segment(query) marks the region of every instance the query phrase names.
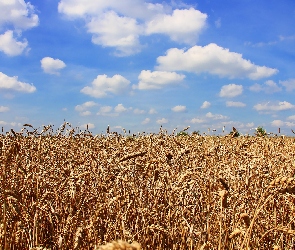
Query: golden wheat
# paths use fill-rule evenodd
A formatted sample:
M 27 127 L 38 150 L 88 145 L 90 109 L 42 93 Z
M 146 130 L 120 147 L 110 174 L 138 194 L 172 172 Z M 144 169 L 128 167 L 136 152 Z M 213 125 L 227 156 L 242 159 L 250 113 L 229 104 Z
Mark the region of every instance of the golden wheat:
M 22 134 L 14 131 L 5 136 L 0 135 L 0 163 L 1 167 L 0 190 L 0 249 L 174 249 L 290 249 L 295 243 L 294 237 L 295 227 L 294 213 L 295 209 L 295 162 L 294 158 L 295 146 L 294 138 L 264 137 L 201 136 L 197 135 L 185 136 L 168 135 L 163 128 L 159 134 L 142 135 L 131 137 L 113 134 L 93 136 L 88 131 L 76 133 L 69 123 L 65 123 L 53 134 L 52 127 L 44 127 L 40 133 L 28 123 Z

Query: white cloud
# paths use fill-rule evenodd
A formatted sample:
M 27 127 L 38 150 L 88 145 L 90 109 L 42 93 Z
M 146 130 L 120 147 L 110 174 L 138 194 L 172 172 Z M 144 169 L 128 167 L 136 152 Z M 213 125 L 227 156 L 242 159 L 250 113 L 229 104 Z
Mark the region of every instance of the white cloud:
M 186 111 L 186 106 L 180 105 L 178 105 L 174 107 L 171 109 L 173 112 L 182 112 Z
M 88 109 L 98 105 L 98 104 L 92 101 L 87 101 L 89 102 L 86 102 L 80 105 L 75 106 L 75 110 L 78 111 L 80 116 L 88 116 L 92 114 Z
M 293 115 L 288 117 L 287 116 L 287 120 L 295 120 L 295 115 Z
M 250 90 L 254 92 L 259 92 L 263 90 L 263 89 L 262 85 L 261 85 L 257 83 L 256 83 L 249 87 Z
M 127 111 L 127 108 L 124 107 L 123 104 L 119 104 L 114 108 L 115 112 L 118 112 L 119 113 Z
M 141 32 L 141 28 L 137 23 L 136 19 L 128 17 L 122 17 L 117 14 L 112 10 L 97 17 L 92 18 L 92 20 L 87 24 L 88 32 L 93 34 L 92 41 L 95 44 L 101 45 L 105 47 L 115 47 L 117 51 L 117 56 L 125 56 L 137 53 L 140 51 L 139 36 Z
M 8 126 L 9 130 L 11 127 L 17 127 L 15 126 L 22 127 L 23 127 L 21 123 L 11 122 L 1 121 L 0 119 L 0 125 L 3 126 Z
M 271 126 L 276 127 L 286 127 L 284 126 L 289 127 L 293 127 L 294 129 L 295 123 L 293 122 L 285 122 L 281 120 L 275 120 L 271 122 Z
M 45 57 L 39 62 L 41 62 L 41 66 L 43 70 L 45 73 L 59 75 L 59 70 L 60 70 L 66 67 L 66 64 L 62 61 L 58 59 L 54 59 L 50 57 Z
M 227 107 L 244 107 L 247 105 L 245 103 L 241 102 L 227 101 L 226 104 Z
M 85 18 L 85 19 L 89 16 L 97 16 L 107 11 L 112 10 L 123 15 L 144 20 L 150 19 L 157 15 L 165 12 L 171 9 L 163 5 L 158 3 L 154 4 L 152 3 L 148 3 L 143 0 L 126 0 L 122 1 L 110 0 L 109 1 L 101 0 L 92 1 L 86 0 L 61 0 L 58 5 L 58 11 L 66 15 L 71 18 Z M 129 7 L 132 6 L 132 8 Z
M 9 107 L 4 106 L 0 106 L 0 114 L 2 112 L 6 112 L 10 110 Z
M 75 110 L 81 112 L 86 110 L 87 109 L 98 105 L 98 104 L 92 101 L 87 101 L 89 102 L 86 102 L 80 105 L 75 106 Z
M 279 81 L 279 83 L 285 87 L 287 91 L 293 91 L 295 88 L 295 79 L 288 79 L 290 80 L 283 81 Z
M 157 70 L 178 71 L 184 71 L 193 72 L 197 74 L 203 73 L 205 72 L 222 77 L 237 78 L 242 78 L 246 77 L 252 79 L 258 79 L 271 76 L 277 73 L 278 70 L 263 66 L 259 66 L 254 64 L 248 60 L 242 58 L 242 54 L 232 52 L 213 43 L 206 46 L 194 46 L 187 50 L 175 48 L 170 49 L 167 51 L 165 56 L 161 56 L 157 58 L 158 65 Z
M 154 89 L 160 89 L 168 85 L 181 83 L 180 82 L 186 77 L 184 75 L 175 73 L 176 72 L 159 71 L 155 71 L 151 72 L 150 70 L 142 70 L 139 76 L 138 77 L 139 81 L 138 86 L 133 86 L 133 88 L 137 88 L 141 90 Z
M 107 47 L 114 47 L 116 51 L 115 55 L 120 56 L 126 56 L 140 52 L 141 46 L 139 40 L 139 35 L 145 35 L 144 28 L 145 30 L 145 21 L 153 18 L 158 15 L 166 12 L 170 8 L 166 8 L 161 4 L 146 3 L 144 0 L 126 0 L 122 1 L 110 0 L 109 1 L 99 0 L 94 1 L 82 0 L 78 1 L 74 0 L 61 0 L 58 5 L 59 12 L 62 13 L 71 18 L 84 18 L 88 32 L 92 34 L 92 43 Z
M 256 104 L 254 107 L 255 110 L 260 111 L 280 111 L 285 110 L 294 109 L 295 107 L 294 105 L 286 101 L 282 101 L 284 102 L 273 103 L 267 102 L 269 103 L 264 103 Z
M 25 51 L 29 51 L 28 42 L 25 38 L 21 41 L 18 39 L 21 36 L 21 31 L 37 26 L 39 23 L 39 19 L 35 12 L 34 6 L 29 2 L 27 3 L 23 0 L 2 0 L 0 3 L 0 30 L 4 29 L 8 26 L 9 27 L 13 27 L 18 37 L 16 39 L 14 35 L 14 31 L 7 29 L 5 33 L 0 35 L 0 50 L 4 53 L 9 56 L 16 56 L 21 54 Z
M 89 111 L 84 111 L 79 114 L 82 116 L 87 116 L 91 115 L 91 112 Z
M 210 107 L 211 105 L 211 103 L 207 101 L 204 101 L 201 107 L 201 109 L 205 109 Z
M 213 114 L 210 112 L 208 112 L 205 116 L 208 118 L 215 120 L 219 120 L 228 119 L 228 117 L 226 116 L 224 116 L 220 114 Z
M 157 114 L 157 111 L 153 108 L 151 108 L 148 113 L 151 114 Z
M 12 24 L 15 28 L 16 29 L 28 29 L 37 26 L 39 22 L 38 16 L 34 13 L 35 11 L 34 6 L 29 2 L 27 3 L 23 0 L 4 0 L 0 1 L 0 27 L 5 25 L 8 24 Z
M 9 30 L 4 33 L 5 34 L 0 35 L 0 51 L 1 51 L 7 55 L 10 56 L 16 56 L 21 54 L 27 49 L 28 43 L 26 39 L 25 39 L 22 41 L 18 41 L 14 38 L 14 34 L 12 30 Z
M 0 90 L 13 90 L 21 92 L 30 93 L 32 93 L 36 91 L 36 88 L 31 84 L 18 81 L 18 76 L 10 77 L 1 72 L 0 73 Z
M 249 128 L 253 128 L 254 126 L 254 122 L 250 122 L 252 123 L 247 123 L 245 126 Z
M 271 122 L 271 126 L 276 127 L 280 127 L 285 125 L 285 122 L 284 122 L 280 120 L 275 120 Z
M 285 122 L 286 126 L 289 127 L 293 127 L 294 128 L 295 127 L 295 123 L 293 122 Z
M 198 118 L 193 118 L 190 122 L 194 124 L 196 123 L 201 124 L 199 123 L 204 123 L 205 121 L 205 120 Z
M 87 124 L 82 124 L 80 127 L 83 129 L 87 129 L 88 126 L 88 129 L 91 129 L 95 128 L 95 125 L 92 123 L 85 123 Z
M 243 130 L 243 132 L 249 134 L 249 133 L 253 128 L 254 130 L 254 124 L 253 122 L 247 123 L 246 124 L 239 121 L 235 121 L 231 120 L 229 121 L 224 121 L 220 122 L 219 126 L 225 126 L 225 132 L 227 129 L 231 130 L 227 132 L 229 132 L 233 129 L 231 128 L 234 127 L 239 131 Z
M 274 82 L 275 81 L 269 80 L 264 83 L 266 86 L 264 91 L 267 93 L 271 93 L 280 92 L 282 89 Z
M 7 125 L 7 122 L 3 121 L 0 120 L 0 125 L 4 125 L 2 126 Z
M 99 110 L 99 112 L 97 112 L 97 115 L 108 116 L 116 116 L 119 114 L 115 113 L 111 113 L 111 111 L 114 109 L 110 106 L 102 106 Z
M 143 124 L 148 124 L 150 122 L 150 118 L 145 118 L 141 123 L 141 124 L 145 125 Z
M 105 75 L 98 75 L 96 79 L 92 82 L 91 86 L 87 86 L 83 88 L 80 92 L 85 94 L 88 95 L 98 98 L 106 97 L 109 93 L 116 94 L 120 94 L 124 92 L 128 89 L 130 82 L 130 81 L 120 75 L 114 75 L 114 76 L 110 78 Z
M 220 97 L 235 97 L 242 94 L 243 90 L 243 86 L 242 85 L 230 84 L 228 85 L 226 85 L 222 86 L 221 90 L 219 94 Z
M 100 112 L 103 113 L 108 113 L 112 111 L 112 107 L 110 106 L 104 106 L 100 108 Z
M 161 118 L 163 119 L 158 119 L 156 122 L 159 124 L 164 124 L 168 123 L 168 120 L 165 118 Z
M 103 9 L 108 7 L 112 1 L 94 1 L 82 0 L 78 1 L 72 0 L 61 0 L 58 4 L 58 11 L 72 18 L 79 17 L 85 17 L 88 15 L 95 15 L 93 14 L 98 13 L 100 14 L 103 10 Z
M 195 9 L 186 7 L 182 9 L 177 9 L 173 10 L 172 3 L 170 7 L 167 3 L 160 4 L 158 3 L 149 3 L 143 0 L 127 0 L 121 1 L 111 0 L 107 1 L 99 0 L 94 1 L 82 0 L 60 0 L 58 7 L 58 11 L 64 14 L 71 19 L 81 18 L 85 21 L 88 32 L 92 34 L 92 42 L 105 47 L 112 47 L 116 49 L 115 55 L 122 56 L 126 56 L 137 53 L 141 50 L 142 46 L 139 40 L 140 36 L 145 36 L 157 33 L 168 35 L 172 40 L 180 43 L 195 44 L 199 35 L 206 25 L 207 15 Z
M 183 10 L 178 9 L 174 10 L 172 14 L 170 15 L 165 14 L 156 16 L 156 17 L 147 23 L 146 34 L 152 34 L 156 33 L 165 34 L 169 36 L 171 40 L 181 43 L 186 43 L 191 45 L 196 44 L 199 35 L 204 28 L 206 24 L 207 15 L 197 10 L 192 8 L 188 9 L 181 9 Z
M 133 113 L 136 114 L 145 114 L 145 111 L 143 110 L 141 110 L 137 108 L 135 109 L 134 109 Z
M 251 91 L 258 92 L 262 91 L 269 94 L 277 92 L 279 92 L 283 89 L 277 85 L 274 81 L 270 80 L 267 81 L 263 84 L 265 85 L 261 85 L 256 83 L 249 88 Z

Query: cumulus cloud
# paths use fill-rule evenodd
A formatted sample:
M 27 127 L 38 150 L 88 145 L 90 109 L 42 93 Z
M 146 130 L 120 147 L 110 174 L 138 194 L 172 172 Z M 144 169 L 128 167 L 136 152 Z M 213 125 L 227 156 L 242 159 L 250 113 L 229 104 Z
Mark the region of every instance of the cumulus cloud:
M 206 24 L 207 15 L 195 9 L 192 8 L 188 9 L 181 9 L 183 10 L 178 9 L 174 10 L 172 14 L 170 15 L 165 14 L 156 16 L 156 17 L 147 23 L 146 34 L 152 34 L 156 33 L 165 34 L 169 36 L 171 40 L 181 43 L 186 43 L 191 45 L 196 44 L 199 35 L 204 28 Z
M 204 101 L 202 105 L 201 104 L 201 109 L 205 109 L 210 107 L 211 105 L 211 103 L 207 101 Z
M 36 88 L 32 84 L 26 83 L 19 81 L 17 76 L 10 77 L 1 72 L 0 73 L 0 90 L 12 90 L 20 92 L 28 93 L 32 93 L 36 91 Z
M 1 121 L 0 119 L 0 125 L 4 126 L 13 127 L 17 127 L 15 126 L 22 127 L 22 124 L 21 123 L 11 122 Z
M 100 108 L 98 113 L 97 111 L 97 115 L 108 116 L 117 116 L 117 114 L 113 113 L 110 112 L 114 109 L 110 106 L 103 106 L 101 107 Z
M 247 105 L 245 103 L 241 102 L 227 101 L 226 104 L 227 107 L 244 107 Z
M 37 26 L 39 23 L 39 19 L 37 15 L 35 13 L 35 9 L 33 5 L 29 2 L 27 4 L 24 0 L 12 1 L 7 0 L 5 1 L 0 1 L 0 27 L 5 26 L 3 25 L 9 24 L 14 25 L 15 29 L 19 29 L 23 30 L 31 28 Z
M 145 111 L 143 110 L 141 110 L 137 108 L 135 109 L 134 109 L 133 113 L 136 114 L 145 114 Z
M 88 116 L 92 114 L 90 111 L 84 111 L 79 114 L 82 116 Z
M 139 36 L 141 32 L 141 27 L 137 23 L 136 19 L 128 17 L 122 17 L 117 14 L 113 11 L 110 11 L 94 18 L 87 24 L 88 32 L 93 34 L 92 41 L 95 44 L 101 45 L 107 47 L 115 47 L 117 51 L 117 56 L 125 56 L 137 53 L 140 51 Z
M 265 66 L 259 66 L 254 64 L 248 60 L 242 58 L 242 54 L 232 52 L 213 43 L 206 46 L 194 46 L 187 50 L 175 48 L 170 49 L 167 51 L 165 56 L 161 56 L 157 58 L 158 65 L 157 70 L 176 71 L 183 71 L 192 72 L 198 74 L 203 73 L 207 73 L 220 76 L 220 77 L 239 78 L 249 78 L 253 80 L 271 76 L 277 73 L 278 69 L 269 68 Z
M 256 92 L 260 92 L 262 91 L 269 94 L 277 92 L 279 92 L 283 89 L 277 85 L 274 81 L 270 80 L 267 80 L 263 85 L 256 83 L 248 88 L 252 91 Z
M 87 101 L 89 102 L 86 102 L 80 105 L 75 106 L 75 110 L 81 112 L 86 110 L 87 109 L 98 105 L 98 104 L 92 101 Z
M 129 110 L 132 110 L 132 107 L 126 108 L 123 104 L 119 104 L 114 107 L 108 106 L 104 106 L 100 107 L 99 111 L 95 114 L 102 116 L 106 116 L 113 117 L 119 116 L 119 114 L 125 112 Z
M 16 56 L 22 54 L 27 48 L 28 50 L 28 43 L 26 39 L 23 39 L 23 41 L 19 41 L 14 38 L 14 32 L 11 30 L 9 30 L 4 33 L 5 34 L 0 35 L 0 51 L 1 51 L 7 55 L 10 56 Z
M 287 91 L 293 91 L 295 88 L 295 79 L 288 79 L 290 80 L 283 81 L 279 81 L 279 83 L 285 87 Z
M 92 123 L 85 123 L 87 124 L 82 124 L 80 127 L 83 129 L 88 129 L 86 128 L 91 129 L 95 128 L 95 125 Z
M 233 127 L 237 128 L 238 130 L 243 129 L 245 130 L 243 131 L 249 133 L 251 129 L 254 129 L 254 124 L 253 122 L 247 123 L 243 123 L 239 121 L 235 121 L 232 120 L 228 121 L 223 121 L 219 124 L 223 126 L 231 129 Z
M 168 123 L 168 120 L 165 118 L 161 118 L 163 119 L 158 119 L 156 122 L 159 124 L 164 124 Z
M 224 116 L 220 114 L 213 114 L 210 112 L 208 112 L 205 116 L 208 118 L 215 120 L 221 120 L 228 119 L 228 117 L 226 116 Z
M 88 116 L 92 114 L 88 109 L 92 108 L 93 107 L 98 105 L 98 104 L 92 101 L 87 101 L 89 102 L 86 102 L 80 105 L 76 105 L 75 108 L 75 110 L 79 112 L 79 115 L 84 116 Z
M 10 110 L 9 107 L 4 106 L 0 106 L 0 114 L 2 112 L 6 112 Z
M 220 97 L 235 97 L 242 94 L 243 90 L 243 86 L 242 85 L 230 84 L 228 85 L 226 85 L 222 86 L 222 87 L 219 94 Z
M 287 120 L 295 120 L 295 115 L 291 115 L 293 116 L 289 116 L 288 115 Z
M 186 106 L 180 105 L 178 105 L 174 107 L 171 109 L 173 112 L 182 112 L 186 111 Z
M 293 122 L 285 122 L 285 123 L 287 127 L 291 127 L 294 128 L 295 127 L 295 123 Z
M 151 108 L 148 113 L 151 114 L 157 114 L 157 111 L 153 108 Z
M 25 51 L 29 51 L 28 41 L 25 39 L 20 40 L 21 32 L 24 30 L 32 28 L 39 24 L 39 19 L 35 12 L 34 6 L 30 2 L 26 3 L 24 0 L 12 1 L 7 0 L 5 1 L 0 1 L 0 30 L 4 28 L 4 31 L 8 24 L 8 27 L 14 27 L 15 33 L 11 28 L 0 35 L 0 50 L 4 53 L 9 56 L 16 56 L 21 54 Z M 14 35 L 17 34 L 17 37 Z
M 128 109 L 123 106 L 123 104 L 119 104 L 114 108 L 115 112 L 122 113 L 120 112 L 124 112 L 128 110 Z
M 282 101 L 284 102 L 273 103 L 267 102 L 269 103 L 264 103 L 256 104 L 254 107 L 255 110 L 260 111 L 280 111 L 294 109 L 295 107 L 294 105 L 286 101 Z
M 104 113 L 108 113 L 112 111 L 112 107 L 110 106 L 104 106 L 100 108 L 100 112 Z
M 195 123 L 200 124 L 205 122 L 205 120 L 203 119 L 197 118 L 193 118 L 190 122 L 194 124 L 197 124 Z
M 148 124 L 150 122 L 150 118 L 145 118 L 141 123 L 141 124 L 145 125 L 143 124 Z
M 142 70 L 139 76 L 138 75 L 139 82 L 137 86 L 133 86 L 133 88 L 137 88 L 141 90 L 156 89 L 160 89 L 166 86 L 180 83 L 185 77 L 185 75 L 174 73 L 176 72 L 159 71 L 155 71 L 151 72 L 150 70 Z
M 54 59 L 50 57 L 45 57 L 39 62 L 41 62 L 41 66 L 43 70 L 45 73 L 58 75 L 60 74 L 59 71 L 60 70 L 66 67 L 66 64 L 62 61 L 59 59 Z
M 148 36 L 156 33 L 166 35 L 174 41 L 180 43 L 195 44 L 199 35 L 206 25 L 207 15 L 193 8 L 186 8 L 173 10 L 172 5 L 156 3 L 148 3 L 143 0 L 105 1 L 99 0 L 95 1 L 79 0 L 61 0 L 58 5 L 58 11 L 64 14 L 71 19 L 82 18 L 85 22 L 87 31 L 92 34 L 92 43 L 107 47 L 112 47 L 116 49 L 115 55 L 120 56 L 127 56 L 139 52 L 143 46 L 140 43 L 140 36 Z
M 263 90 L 263 88 L 261 84 L 256 83 L 249 87 L 250 90 L 254 92 L 259 92 Z
M 288 122 L 287 120 L 287 122 L 280 120 L 275 120 L 271 122 L 271 126 L 276 127 L 289 127 L 293 128 L 295 125 L 295 123 L 293 122 Z
M 139 36 L 147 34 L 144 32 L 145 26 L 145 21 L 161 13 L 164 13 L 166 8 L 161 4 L 157 4 L 147 3 L 143 0 L 105 1 L 97 0 L 99 1 L 91 1 L 83 0 L 79 1 L 73 0 L 60 0 L 58 7 L 59 12 L 64 14 L 72 19 L 79 18 L 85 19 L 87 31 L 92 34 L 92 43 L 106 47 L 114 47 L 116 51 L 115 55 L 120 56 L 128 56 L 139 52 L 142 47 L 139 41 Z
M 275 120 L 271 122 L 271 126 L 276 127 L 280 127 L 286 125 L 284 124 L 286 123 L 281 120 Z
M 254 127 L 254 123 L 252 122 L 250 123 L 246 123 L 245 125 L 246 127 L 250 128 Z
M 128 16 L 135 18 L 144 20 L 148 20 L 159 14 L 163 13 L 171 9 L 163 5 L 158 3 L 148 3 L 143 0 L 135 0 L 113 1 L 95 0 L 97 1 L 81 0 L 78 1 L 74 0 L 61 0 L 58 5 L 58 11 L 66 15 L 71 18 L 86 18 L 89 16 L 97 16 L 107 11 L 112 10 L 123 15 Z M 129 7 L 132 6 L 132 8 Z
M 109 93 L 114 94 L 120 94 L 126 91 L 129 87 L 130 81 L 120 75 L 115 75 L 112 77 L 107 77 L 107 75 L 98 75 L 96 79 L 92 82 L 91 86 L 87 86 L 83 88 L 80 92 L 93 97 L 100 98 L 106 97 Z

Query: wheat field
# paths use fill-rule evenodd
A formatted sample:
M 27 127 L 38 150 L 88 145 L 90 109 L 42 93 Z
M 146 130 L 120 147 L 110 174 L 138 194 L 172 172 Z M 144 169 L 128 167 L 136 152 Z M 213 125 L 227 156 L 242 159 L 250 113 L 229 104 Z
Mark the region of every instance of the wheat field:
M 170 135 L 161 131 L 157 134 L 131 136 L 112 134 L 93 136 L 89 133 L 76 133 L 72 130 L 65 134 L 65 126 L 54 134 L 49 133 L 45 128 L 42 133 L 17 133 L 13 131 L 6 135 L 0 135 L 1 188 L 0 195 L 1 204 L 0 219 L 0 249 L 154 249 L 295 249 L 295 138 L 289 137 L 228 136 Z

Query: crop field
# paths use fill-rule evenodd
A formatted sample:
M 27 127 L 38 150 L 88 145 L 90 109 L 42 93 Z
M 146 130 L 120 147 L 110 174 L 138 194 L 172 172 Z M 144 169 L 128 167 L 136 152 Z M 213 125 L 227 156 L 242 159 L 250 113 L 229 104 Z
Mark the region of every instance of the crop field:
M 48 132 L 22 135 L 13 131 L 6 135 L 0 135 L 0 159 L 1 167 L 0 200 L 1 204 L 0 217 L 0 249 L 141 249 L 145 250 L 178 249 L 295 249 L 295 137 L 226 136 L 170 135 L 161 131 L 157 134 L 131 136 L 112 134 L 93 136 L 89 133 L 66 133 L 62 130 L 53 135 Z

